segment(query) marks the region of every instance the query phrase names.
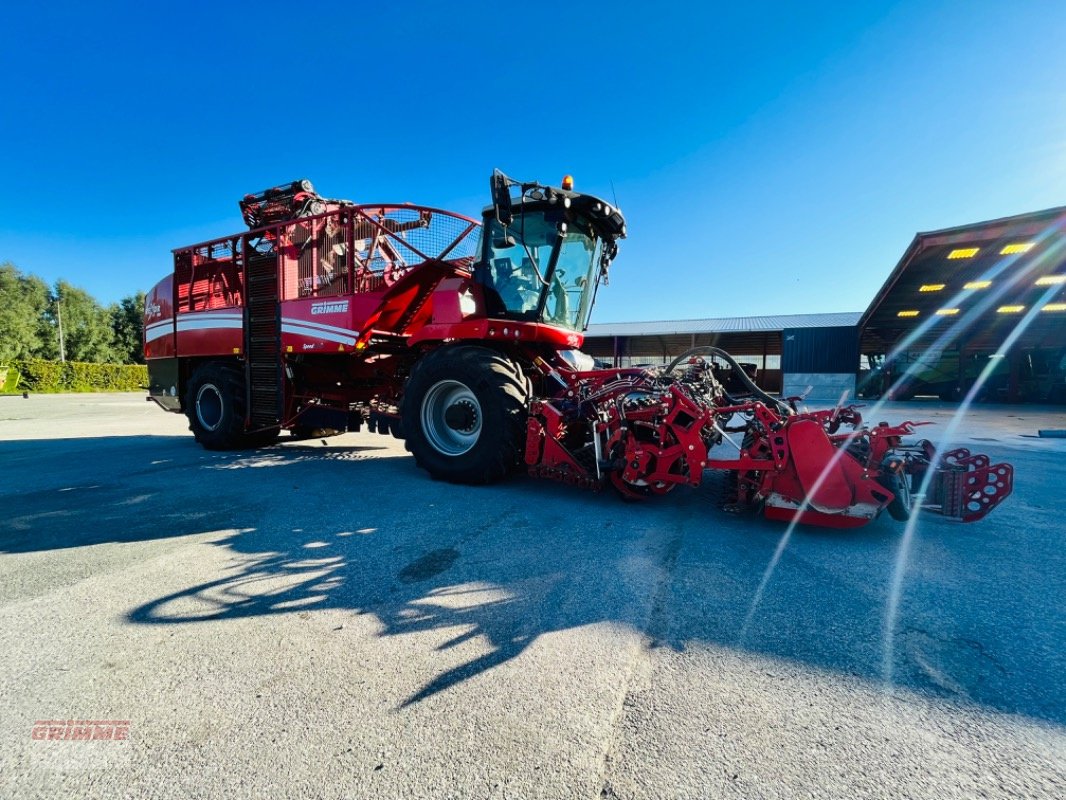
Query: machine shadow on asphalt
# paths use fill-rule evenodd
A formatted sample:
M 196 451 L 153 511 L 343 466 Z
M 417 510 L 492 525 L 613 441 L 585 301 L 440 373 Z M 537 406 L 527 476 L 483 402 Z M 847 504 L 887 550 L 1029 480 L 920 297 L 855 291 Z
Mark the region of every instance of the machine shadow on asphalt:
M 236 517 L 255 507 L 254 497 L 243 493 L 228 494 L 218 491 L 220 485 L 212 480 L 210 502 L 189 503 L 185 495 L 168 485 L 163 488 L 127 487 L 125 478 L 138 476 L 165 477 L 193 464 L 210 471 L 293 464 L 308 460 L 352 461 L 372 456 L 385 448 L 370 446 L 346 446 L 323 449 L 296 443 L 267 450 L 206 454 L 190 442 L 165 436 L 138 435 L 71 439 L 24 440 L 0 442 L 0 457 L 10 463 L 54 463 L 57 456 L 70 456 L 71 450 L 92 452 L 94 465 L 106 465 L 112 452 L 144 451 L 159 457 L 145 460 L 143 470 L 124 474 L 117 480 L 104 469 L 88 464 L 61 488 L 18 493 L 18 505 L 10 504 L 7 514 L 0 518 L 0 553 L 20 553 L 171 538 L 231 528 Z
M 512 660 L 542 636 L 587 625 L 614 624 L 642 631 L 649 647 L 744 649 L 877 684 L 881 680 L 881 627 L 899 531 L 890 520 L 878 520 L 859 533 L 804 527 L 797 530 L 743 642 L 737 637 L 760 577 L 785 528 L 753 516 L 739 517 L 719 509 L 713 477 L 698 491 L 678 491 L 666 502 L 624 503 L 606 493 L 598 496 L 521 479 L 493 487 L 445 485 L 425 478 L 406 457 L 376 457 L 373 448 L 292 444 L 196 459 L 182 441 L 157 442 L 169 457 L 193 467 L 180 500 L 162 493 L 142 502 L 152 519 L 133 513 L 140 491 L 105 485 L 34 499 L 35 513 L 6 519 L 1 550 L 9 552 L 229 530 L 203 546 L 225 549 L 234 568 L 131 609 L 127 619 L 136 625 L 183 625 L 328 609 L 375 616 L 383 637 L 438 631 L 440 652 L 480 639 L 486 652 L 439 672 L 400 705 L 414 704 Z M 1066 720 L 1063 704 L 1046 688 L 1059 684 L 1054 660 L 1043 658 L 1033 630 L 1043 639 L 1058 625 L 1054 603 L 1042 603 L 1031 572 L 987 565 L 1011 544 L 994 536 L 974 537 L 950 521 L 923 520 L 912 581 L 919 586 L 904 605 L 896 640 L 897 665 L 892 686 L 1063 724 Z M 925 569 L 925 562 L 962 574 L 967 593 Z M 1017 609 L 987 615 L 990 603 L 1026 607 L 1031 622 L 1019 626 Z M 964 632 L 979 624 L 985 630 L 980 643 Z M 156 522 L 161 514 L 170 524 L 164 531 Z
M 98 455 L 86 463 L 59 488 L 19 492 L 16 503 L 7 502 L 7 512 L 0 519 L 0 553 L 24 553 L 116 543 L 125 543 L 177 537 L 232 527 L 233 510 L 246 502 L 236 496 L 224 496 L 225 503 L 201 505 L 193 509 L 175 492 L 159 488 L 132 487 L 128 485 L 129 472 L 116 479 L 105 467 L 110 452 L 125 451 L 133 447 L 156 453 L 165 453 L 173 448 L 174 437 L 141 435 L 75 439 L 24 440 L 0 442 L 0 458 L 9 463 L 26 462 L 28 469 L 36 469 L 36 464 L 55 464 L 57 457 L 69 457 L 72 448 L 90 450 Z M 144 472 L 168 474 L 177 466 L 170 457 L 161 456 L 154 464 L 146 460 Z

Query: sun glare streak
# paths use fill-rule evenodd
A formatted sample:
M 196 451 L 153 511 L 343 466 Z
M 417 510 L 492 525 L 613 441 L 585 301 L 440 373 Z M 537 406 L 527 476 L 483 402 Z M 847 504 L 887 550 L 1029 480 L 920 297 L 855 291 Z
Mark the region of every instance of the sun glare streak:
M 743 644 L 747 636 L 766 589 L 775 570 L 782 557 L 797 523 L 795 517 L 782 535 L 768 564 L 764 571 L 763 575 L 754 595 L 738 635 L 738 643 Z
M 1033 270 L 1038 270 L 1046 260 L 1059 258 L 1066 245 L 1060 240 L 1025 268 L 1004 282 L 997 282 L 995 289 L 982 297 L 948 327 L 926 348 L 934 351 L 942 348 L 956 339 L 959 331 L 966 328 L 994 306 L 1016 285 L 1024 282 Z M 885 361 L 896 358 L 924 336 L 936 325 L 940 324 L 941 319 L 930 317 L 920 324 L 893 348 Z M 879 415 L 886 402 L 921 366 L 916 363 L 909 366 L 883 394 L 864 417 L 871 419 Z M 997 277 L 1017 261 L 1017 257 L 1005 257 L 987 271 L 985 277 Z M 969 292 L 959 291 L 950 302 L 955 303 L 968 296 Z M 1050 227 L 1037 238 L 1039 242 L 1051 235 L 1057 229 Z
M 1001 258 L 981 276 L 981 280 L 993 280 L 993 289 L 983 294 L 954 323 L 951 327 L 944 330 L 929 349 L 940 347 L 954 338 L 955 333 L 959 328 L 967 326 L 998 303 L 1016 286 L 1024 283 L 1033 272 L 1041 271 L 1042 266 L 1050 262 L 1059 263 L 1066 250 L 1066 244 L 1060 239 L 1034 259 L 1026 266 L 1004 281 L 995 280 L 1017 263 L 1019 256 L 1009 256 Z M 942 323 L 943 317 L 930 316 L 917 326 L 898 343 L 894 347 L 886 357 L 886 362 L 893 360 L 911 348 L 913 344 L 930 332 L 933 327 Z M 954 307 L 973 297 L 973 293 L 969 291 L 959 291 L 949 300 L 944 303 L 945 307 Z M 1058 229 L 1052 225 L 1038 237 L 1038 243 L 1054 234 Z M 891 389 L 898 388 L 899 380 Z M 907 377 L 907 372 L 900 379 Z
M 928 349 L 936 349 L 954 340 L 958 334 L 1002 299 L 1004 295 L 1050 260 L 1057 260 L 1066 246 L 1060 239 L 1025 267 L 1004 281 L 995 280 L 1018 261 L 1017 255 L 1002 257 L 982 275 L 982 280 L 994 281 L 995 288 L 977 302 L 940 334 Z M 820 488 L 826 477 L 844 455 L 848 446 L 860 432 L 852 430 L 820 473 L 811 490 L 807 493 L 779 541 L 759 583 L 739 632 L 738 641 L 743 642 L 749 633 L 755 615 L 801 516 L 810 506 L 809 497 Z M 905 529 L 892 579 L 892 587 L 901 586 L 909 548 L 908 529 L 913 534 L 914 522 L 933 470 L 926 473 L 922 488 Z M 894 347 L 886 361 L 904 352 L 944 318 L 934 316 L 925 320 Z M 885 404 L 920 365 L 916 363 L 909 366 L 863 417 L 868 420 L 876 419 Z M 1021 320 L 1000 350 L 1008 349 L 1035 316 L 1038 309 L 1052 299 L 1054 292 L 1050 293 Z M 963 412 L 997 363 L 998 359 L 991 359 L 959 408 Z M 961 415 L 958 411 L 940 443 L 939 450 L 950 441 Z M 893 596 L 890 592 L 890 610 L 885 613 L 892 625 L 898 612 L 898 589 L 894 589 L 896 605 L 892 608 Z M 1052 225 L 1038 236 L 1035 244 L 1051 236 L 1057 229 Z M 972 295 L 971 291 L 960 291 L 949 301 L 953 304 Z M 892 656 L 888 654 L 886 663 L 890 664 Z M 890 667 L 886 672 L 890 679 Z
M 883 629 L 882 674 L 886 687 L 891 686 L 894 666 L 894 637 L 902 594 L 903 581 L 909 561 L 922 500 L 926 494 L 935 473 L 935 469 L 928 469 L 915 496 L 919 500 L 912 508 L 904 529 L 896 557 L 890 584 Z M 997 366 L 998 358 L 992 357 L 987 363 L 948 422 L 938 443 L 938 452 L 942 452 L 952 442 L 958 427 L 978 393 Z M 1058 291 L 1049 291 L 1028 312 L 1011 331 L 997 351 L 996 356 L 1004 357 L 1025 330 Z
M 763 597 L 803 513 L 810 507 L 810 497 L 820 489 L 826 478 L 844 456 L 847 447 L 860 432 L 852 431 L 823 468 L 811 489 L 805 492 L 805 496 L 781 538 L 762 576 L 739 632 L 738 641 L 743 642 L 747 635 Z M 1012 278 L 972 308 L 960 319 L 940 334 L 936 341 L 930 347 L 935 349 L 954 339 L 959 330 L 963 329 L 992 305 L 1019 280 L 1023 280 L 1025 273 L 1034 268 L 1035 263 L 1016 278 Z M 885 403 L 920 365 L 915 362 L 899 377 L 870 410 L 868 419 L 874 419 L 880 412 Z M 937 319 L 931 318 L 922 324 L 903 341 L 909 343 L 915 341 L 933 325 L 937 323 Z M 997 274 L 1005 269 L 1006 265 L 997 265 L 988 272 Z M 1003 260 L 1012 262 L 1017 259 L 1010 258 Z M 960 292 L 953 300 L 964 294 Z M 899 346 L 893 352 L 898 354 Z
M 894 655 L 892 639 L 898 613 L 902 586 L 922 498 L 935 471 L 928 470 L 915 497 L 918 501 L 912 509 L 901 539 L 890 583 L 883 638 L 883 664 L 882 671 L 885 683 L 890 685 Z M 997 280 L 995 289 L 984 297 L 936 339 L 929 349 L 938 349 L 952 340 L 959 329 L 966 327 L 987 311 L 991 310 L 1014 286 L 1022 283 L 1046 262 L 1059 259 L 1064 247 L 1060 239 L 1025 268 L 1001 284 Z M 938 442 L 938 451 L 943 451 L 951 441 L 955 430 L 972 401 L 997 365 L 998 359 L 993 358 L 988 362 L 948 423 Z M 1052 299 L 1055 293 L 1050 290 L 1034 308 L 1019 321 L 998 352 L 1005 352 L 1036 316 L 1039 309 Z M 924 335 L 936 321 L 931 319 L 923 323 L 894 348 L 891 357 L 896 357 Z M 871 409 L 870 415 L 875 416 L 886 401 L 910 376 L 919 365 L 915 362 L 898 378 Z M 983 280 L 997 278 L 1017 260 L 1014 255 L 1002 259 L 982 276 Z M 1037 243 L 1055 233 L 1056 227 L 1050 227 L 1038 237 Z
M 782 536 L 765 570 L 751 602 L 738 636 L 738 641 L 743 642 L 746 637 L 770 581 L 799 522 L 799 518 L 809 506 L 809 496 L 815 494 L 820 489 L 826 478 L 842 457 L 847 447 L 859 434 L 861 430 L 854 430 L 848 433 L 843 445 L 838 448 L 828 463 L 820 472 L 813 486 L 804 498 Z M 847 400 L 849 392 L 845 389 L 837 403 L 837 408 L 842 407 Z

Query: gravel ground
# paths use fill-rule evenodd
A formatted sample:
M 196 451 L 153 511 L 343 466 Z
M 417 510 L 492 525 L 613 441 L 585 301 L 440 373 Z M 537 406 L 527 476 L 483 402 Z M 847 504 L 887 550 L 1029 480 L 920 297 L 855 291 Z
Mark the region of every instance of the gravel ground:
M 753 608 L 760 583 L 785 531 L 782 525 L 719 510 L 717 480 L 640 505 L 528 478 L 482 489 L 431 482 L 391 438 L 364 433 L 224 455 L 199 450 L 179 418 L 130 395 L 0 397 L 0 797 L 532 797 L 945 798 L 1066 796 L 1066 585 L 1062 483 L 1066 440 L 1036 439 L 1037 428 L 1066 428 L 1064 410 L 989 406 L 968 412 L 955 440 L 1016 465 L 1016 493 L 989 518 L 970 527 L 924 518 L 910 544 L 896 620 L 886 635 L 886 613 L 904 526 L 885 517 L 853 533 L 798 528 Z M 30 736 L 36 720 L 129 720 L 125 741 L 39 741 Z M 951 413 L 943 404 L 886 407 L 883 419 L 934 419 L 925 434 L 936 441 Z

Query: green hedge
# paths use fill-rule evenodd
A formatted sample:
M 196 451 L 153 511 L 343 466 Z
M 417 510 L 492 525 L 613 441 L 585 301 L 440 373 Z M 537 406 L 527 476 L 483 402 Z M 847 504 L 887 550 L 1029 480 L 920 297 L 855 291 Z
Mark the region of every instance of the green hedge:
M 148 382 L 146 365 L 97 364 L 74 362 L 57 362 L 41 360 L 15 360 L 6 365 L 20 376 L 17 386 L 3 386 L 7 390 L 27 391 L 42 393 L 77 392 L 106 392 L 143 391 Z M 8 384 L 13 383 L 9 375 Z
M 18 370 L 5 364 L 0 364 L 0 394 L 14 393 L 19 385 L 20 379 L 20 374 Z

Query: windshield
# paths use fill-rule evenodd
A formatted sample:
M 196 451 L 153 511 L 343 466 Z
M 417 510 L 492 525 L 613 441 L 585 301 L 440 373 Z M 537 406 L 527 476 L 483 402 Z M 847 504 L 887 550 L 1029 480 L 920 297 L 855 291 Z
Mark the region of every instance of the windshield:
M 584 233 L 568 232 L 564 237 L 545 306 L 545 321 L 578 330 L 583 330 L 590 314 L 596 279 L 595 274 L 597 242 Z
M 569 232 L 560 237 L 557 222 L 537 213 L 524 213 L 505 231 L 515 242 L 509 246 L 504 242 L 505 230 L 496 220 L 490 218 L 484 228 L 482 281 L 490 291 L 490 312 L 582 330 L 590 315 L 596 281 L 595 267 L 598 245 L 590 229 L 573 224 Z M 548 277 L 553 251 L 558 244 L 559 254 L 549 282 Z

